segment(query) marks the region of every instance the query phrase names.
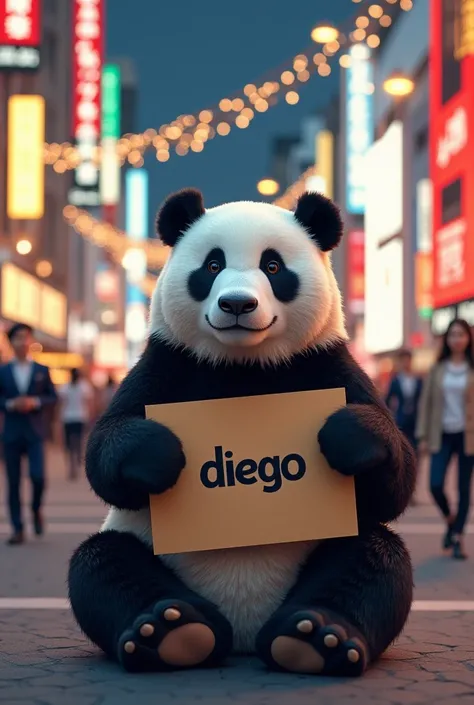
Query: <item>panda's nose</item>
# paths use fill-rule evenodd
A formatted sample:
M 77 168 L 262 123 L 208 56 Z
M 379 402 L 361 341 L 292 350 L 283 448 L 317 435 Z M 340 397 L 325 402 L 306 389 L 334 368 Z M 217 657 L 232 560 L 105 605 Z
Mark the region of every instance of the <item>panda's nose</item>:
M 218 305 L 221 310 L 226 313 L 230 313 L 236 316 L 253 312 L 258 306 L 258 301 L 256 298 L 246 295 L 235 294 L 235 295 L 222 296 L 218 300 Z

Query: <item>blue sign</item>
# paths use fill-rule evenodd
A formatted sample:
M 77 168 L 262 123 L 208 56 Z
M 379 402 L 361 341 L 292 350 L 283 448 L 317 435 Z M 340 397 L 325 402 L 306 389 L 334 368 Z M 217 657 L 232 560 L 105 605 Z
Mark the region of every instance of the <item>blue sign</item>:
M 349 51 L 351 62 L 346 72 L 346 210 L 350 213 L 360 215 L 365 213 L 365 156 L 373 141 L 374 131 L 373 96 L 374 88 L 374 72 L 370 50 L 365 44 L 355 44 Z

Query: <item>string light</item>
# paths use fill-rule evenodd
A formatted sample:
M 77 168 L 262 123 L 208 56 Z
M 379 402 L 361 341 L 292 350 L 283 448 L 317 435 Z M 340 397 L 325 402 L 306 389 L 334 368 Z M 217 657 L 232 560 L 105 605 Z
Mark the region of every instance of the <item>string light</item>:
M 320 66 L 327 63 L 327 57 L 335 55 L 347 41 L 347 36 L 331 25 L 322 25 L 312 30 L 312 38 L 322 45 L 322 50 L 313 54 L 309 52 L 297 54 L 291 61 L 291 68 L 278 73 L 281 83 L 276 79 L 244 84 L 242 96 L 222 98 L 214 108 L 205 108 L 195 115 L 181 115 L 158 129 L 150 128 L 139 134 L 125 134 L 117 141 L 117 152 L 121 166 L 127 161 L 134 167 L 142 166 L 144 152 L 150 148 L 155 148 L 158 162 L 169 161 L 171 148 L 178 155 L 183 156 L 189 153 L 192 140 L 205 143 L 216 135 L 224 136 L 230 133 L 230 125 L 223 127 L 225 115 L 232 112 L 243 114 L 243 109 L 252 107 L 261 114 L 277 104 L 279 97 L 294 91 L 297 82 L 305 83 L 315 74 L 325 77 L 331 74 L 331 67 L 320 70 Z M 62 144 L 55 143 L 45 144 L 44 159 L 58 173 L 64 173 L 77 167 L 81 161 L 81 156 L 76 148 L 66 141 Z M 360 14 L 354 21 L 355 27 L 349 38 L 351 42 L 360 42 L 367 38 L 367 33 L 371 37 L 368 45 L 377 46 L 376 31 L 371 25 L 372 20 Z M 381 28 L 389 26 L 392 21 L 390 15 L 385 14 L 380 4 L 374 3 L 368 9 L 369 17 L 379 20 Z M 203 138 L 196 139 L 192 130 L 197 123 L 210 125 L 213 131 Z M 407 11 L 413 8 L 413 0 L 385 0 L 388 4 L 393 5 L 399 2 L 401 8 Z M 100 146 L 95 152 L 93 159 L 100 165 Z M 190 142 L 183 142 L 184 135 L 191 136 Z M 347 60 L 342 58 L 341 66 L 345 67 Z M 244 120 L 239 120 L 239 124 L 245 124 Z M 246 116 L 250 121 L 253 117 Z
M 289 91 L 286 95 L 285 98 L 288 103 L 288 104 L 293 105 L 297 104 L 299 101 L 299 96 L 297 92 L 293 91 Z
M 374 18 L 380 18 L 383 14 L 383 10 L 381 6 L 377 4 L 374 4 L 369 7 L 368 12 L 369 15 Z
M 380 44 L 380 39 L 377 35 L 373 34 L 372 34 L 367 37 L 367 45 L 371 48 L 375 48 L 379 46 Z
M 293 105 L 299 102 L 299 94 L 294 90 L 280 90 L 294 85 L 296 81 L 305 82 L 316 72 L 321 76 L 328 76 L 331 72 L 325 53 L 332 54 L 331 49 L 338 51 L 347 38 L 342 34 L 338 33 L 337 38 L 327 40 L 322 52 L 315 53 L 310 60 L 306 54 L 300 54 L 294 57 L 292 66 L 296 74 L 289 70 L 279 73 L 283 86 L 276 80 L 266 80 L 261 86 L 251 83 L 244 85 L 243 94 L 254 107 L 246 106 L 243 98 L 225 98 L 220 101 L 217 108 L 201 110 L 197 115 L 183 115 L 157 129 L 150 128 L 137 135 L 127 134 L 118 139 L 117 150 L 122 165 L 126 159 L 135 166 L 143 165 L 143 151 L 149 147 L 155 147 L 158 161 L 167 161 L 170 157 L 170 146 L 180 157 L 192 152 L 202 152 L 204 144 L 216 135 L 225 136 L 231 132 L 231 126 L 228 121 L 222 119 L 222 113 L 238 112 L 235 121 L 236 126 L 245 129 L 257 112 L 266 112 L 270 105 L 275 105 L 275 95 L 281 91 L 289 105 Z M 100 247 L 107 248 L 120 265 L 128 249 L 137 247 L 137 241 L 131 241 L 125 233 L 111 225 L 94 219 L 89 213 L 72 206 L 66 206 L 63 212 L 66 222 L 82 236 Z M 70 143 L 45 145 L 44 162 L 52 165 L 59 174 L 80 164 L 80 155 Z M 145 251 L 147 264 L 150 269 L 160 270 L 168 256 L 167 249 L 157 241 L 148 240 L 139 244 Z M 293 208 L 297 197 L 304 191 L 306 180 L 315 171 L 312 166 L 274 203 L 285 208 Z M 366 37 L 371 21 L 361 16 L 355 22 L 356 29 L 350 35 L 351 41 L 360 41 Z M 147 274 L 140 286 L 146 294 L 150 295 L 155 285 L 156 277 Z M 392 21 L 391 15 L 381 13 L 372 5 L 372 16 L 375 11 L 381 27 L 389 26 Z M 380 39 L 371 26 L 371 33 L 367 38 L 368 45 L 379 46 Z M 339 64 L 344 68 L 350 67 L 351 59 L 349 55 L 344 54 L 339 57 Z M 407 12 L 413 5 L 411 0 L 400 0 Z M 285 84 L 283 76 L 292 76 L 291 82 Z M 385 0 L 390 4 L 395 4 L 398 0 Z M 100 159 L 100 148 L 95 158 Z

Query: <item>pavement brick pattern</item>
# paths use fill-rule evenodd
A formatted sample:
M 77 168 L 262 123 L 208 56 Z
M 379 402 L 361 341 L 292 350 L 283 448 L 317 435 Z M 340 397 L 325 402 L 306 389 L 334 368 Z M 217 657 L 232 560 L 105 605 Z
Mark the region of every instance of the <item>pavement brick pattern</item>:
M 346 680 L 272 673 L 254 659 L 234 659 L 220 670 L 201 670 L 163 674 L 128 675 L 107 660 L 81 636 L 68 610 L 13 608 L 7 601 L 12 598 L 62 598 L 66 596 L 65 577 L 68 557 L 75 546 L 100 523 L 104 510 L 83 481 L 73 488 L 62 479 L 63 469 L 59 458 L 54 457 L 51 466 L 51 478 L 47 509 L 49 533 L 40 541 L 31 540 L 24 547 L 10 548 L 0 544 L 0 703 L 19 705 L 128 705 L 195 704 L 215 705 L 237 703 L 248 705 L 390 705 L 414 704 L 474 705 L 474 601 L 466 607 L 474 592 L 474 560 L 459 564 L 439 555 L 442 527 L 424 492 L 422 479 L 418 506 L 410 510 L 399 526 L 410 548 L 415 566 L 416 600 L 458 601 L 459 609 L 434 608 L 430 611 L 413 611 L 402 638 L 359 680 Z M 8 527 L 3 507 L 0 511 L 0 533 L 6 534 Z M 474 555 L 471 526 L 467 547 Z

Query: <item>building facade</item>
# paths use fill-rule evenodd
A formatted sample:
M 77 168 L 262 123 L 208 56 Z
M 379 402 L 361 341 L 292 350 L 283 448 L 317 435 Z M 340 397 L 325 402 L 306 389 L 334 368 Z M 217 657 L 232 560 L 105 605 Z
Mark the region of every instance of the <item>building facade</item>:
M 68 290 L 69 286 L 69 240 L 68 229 L 62 217 L 62 211 L 67 199 L 69 175 L 57 173 L 48 165 L 45 170 L 44 191 L 44 216 L 35 220 L 13 220 L 8 217 L 5 197 L 0 209 L 1 269 L 1 317 L 3 330 L 17 320 L 34 326 L 39 343 L 38 351 L 62 353 L 67 349 Z M 0 128 L 2 135 L 0 142 L 0 191 L 4 194 L 8 192 L 7 171 L 8 147 L 8 99 L 14 95 L 37 95 L 45 97 L 45 140 L 50 143 L 60 143 L 70 139 L 70 123 L 69 104 L 71 52 L 71 4 L 60 0 L 45 0 L 41 5 L 41 43 L 39 68 L 35 71 L 23 71 L 3 68 L 0 72 L 0 102 L 2 106 Z M 30 243 L 31 251 L 20 254 L 16 249 L 20 239 Z

